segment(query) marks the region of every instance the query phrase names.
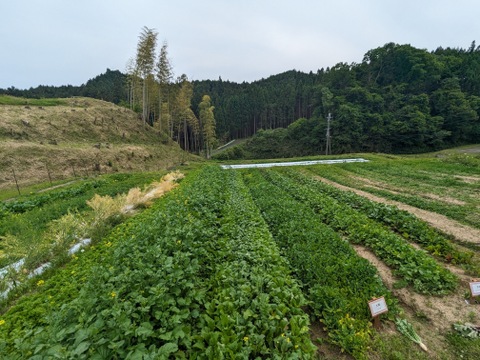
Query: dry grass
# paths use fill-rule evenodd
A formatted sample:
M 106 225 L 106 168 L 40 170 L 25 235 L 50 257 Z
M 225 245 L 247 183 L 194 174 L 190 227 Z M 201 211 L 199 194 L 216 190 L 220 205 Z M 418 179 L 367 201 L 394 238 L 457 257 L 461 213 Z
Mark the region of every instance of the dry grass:
M 178 186 L 177 180 L 184 178 L 184 174 L 178 171 L 177 171 L 166 174 L 159 182 L 154 182 L 147 187 L 143 192 L 138 188 L 134 188 L 130 190 L 125 199 L 125 203 L 122 211 L 126 213 L 130 212 L 139 207 L 145 207 L 150 206 L 153 200 L 162 196 L 173 189 Z
M 177 170 L 166 175 L 158 182 L 152 183 L 143 191 L 138 188 L 131 189 L 127 195 L 121 194 L 114 197 L 96 195 L 86 202 L 92 210 L 92 215 L 86 217 L 76 212 L 66 214 L 60 218 L 49 223 L 48 228 L 42 238 L 35 241 L 20 238 L 10 234 L 0 237 L 2 248 L 0 252 L 0 258 L 7 257 L 14 260 L 25 257 L 27 266 L 32 268 L 66 252 L 68 248 L 81 239 L 87 237 L 91 237 L 103 229 L 116 224 L 118 220 L 122 220 L 126 216 L 134 215 L 136 209 L 149 206 L 153 200 L 162 196 L 179 185 L 177 181 L 185 176 Z
M 134 189 L 130 189 L 126 197 L 125 202 L 124 208 L 130 206 L 133 208 L 135 208 L 139 207 L 144 204 L 144 195 L 140 188 L 132 188 Z
M 92 226 L 105 223 L 110 219 L 121 214 L 125 201 L 125 195 L 119 195 L 114 198 L 108 196 L 101 196 L 96 193 L 93 198 L 87 201 L 87 205 L 93 210 L 94 220 Z
M 129 190 L 128 194 L 124 195 L 118 195 L 114 198 L 107 196 L 101 196 L 97 194 L 91 199 L 87 201 L 87 205 L 93 210 L 94 220 L 91 226 L 95 226 L 106 222 L 114 217 L 133 213 L 135 209 L 142 207 L 146 207 L 150 206 L 153 200 L 162 196 L 173 189 L 178 186 L 177 181 L 185 176 L 181 173 L 176 171 L 167 174 L 158 182 L 153 182 L 143 191 L 138 188 L 133 188 Z
M 58 144 L 67 143 L 99 144 L 104 143 L 154 143 L 158 142 L 160 134 L 151 128 L 144 128 L 143 123 L 133 111 L 104 101 L 86 98 L 78 98 L 74 99 L 64 99 L 66 105 L 62 105 L 45 107 L 4 105 L 0 106 L 0 117 L 3 121 L 0 125 L 0 140 L 17 140 L 48 144 L 53 142 Z
M 145 127 L 134 112 L 103 101 L 85 98 L 65 99 L 67 105 L 52 106 L 51 107 L 0 105 L 0 181 L 0 189 L 15 189 L 14 171 L 21 188 L 30 185 L 42 182 L 88 176 L 104 173 L 138 171 L 156 171 L 160 169 L 166 169 L 197 158 L 182 151 L 177 144 L 168 139 L 153 128 Z
M 53 180 L 60 180 L 108 173 L 138 171 L 156 171 L 173 167 L 194 156 L 185 155 L 178 147 L 162 145 L 127 145 L 121 144 L 107 148 L 98 149 L 90 147 L 65 147 L 27 143 L 11 142 L 0 142 L 0 189 L 15 188 L 13 169 L 21 187 L 41 182 L 49 181 L 48 172 Z

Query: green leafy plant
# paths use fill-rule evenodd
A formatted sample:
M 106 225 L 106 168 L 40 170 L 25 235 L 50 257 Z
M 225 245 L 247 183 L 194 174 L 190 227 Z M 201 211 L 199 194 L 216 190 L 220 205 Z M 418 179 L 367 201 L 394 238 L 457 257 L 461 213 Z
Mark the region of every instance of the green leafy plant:
M 394 206 L 374 202 L 367 199 L 352 192 L 341 190 L 320 181 L 316 181 L 311 178 L 296 171 L 287 171 L 288 176 L 293 177 L 301 183 L 306 185 L 335 199 L 340 203 L 345 204 L 354 209 L 363 213 L 370 219 L 380 222 L 411 242 L 415 242 L 425 248 L 431 254 L 442 258 L 444 261 L 462 264 L 470 264 L 474 253 L 470 251 L 461 251 L 455 248 L 447 238 L 435 229 L 431 227 L 426 223 L 407 211 L 401 210 Z
M 14 304 L 2 318 L 4 323 L 0 328 L 0 353 L 16 357 L 49 356 L 53 353 L 69 358 L 89 359 L 104 356 L 111 358 L 172 357 L 195 358 L 202 356 L 213 358 L 252 357 L 312 359 L 315 348 L 310 341 L 308 317 L 303 310 L 306 302 L 299 285 L 290 275 L 287 262 L 281 257 L 265 223 L 239 179 L 215 167 L 207 167 L 181 182 L 182 186 L 170 192 L 145 211 L 116 227 L 90 251 L 81 254 L 53 277 L 38 286 L 38 293 Z
M 7 239 L 0 242 L 0 267 L 10 264 L 27 255 L 29 258 L 26 265 L 33 267 L 51 259 L 50 247 L 55 236 L 51 234 L 50 229 L 53 221 L 59 221 L 64 216 L 75 213 L 86 215 L 90 212 L 86 202 L 96 194 L 100 196 L 114 196 L 126 192 L 134 186 L 141 186 L 159 178 L 159 173 L 144 173 L 140 174 L 114 174 L 95 179 L 73 184 L 65 188 L 52 190 L 48 192 L 23 196 L 16 200 L 5 202 L 0 202 L 0 210 L 3 206 L 6 211 L 0 211 L 0 237 Z M 121 220 L 118 216 L 108 224 L 102 223 L 107 226 L 99 226 L 87 235 L 97 239 L 103 236 L 113 226 Z M 68 225 L 69 221 L 65 219 L 64 226 Z
M 302 283 L 314 314 L 323 324 L 328 333 L 330 341 L 357 358 L 365 358 L 373 332 L 368 311 L 368 301 L 371 297 L 385 294 L 392 314 L 397 311 L 395 301 L 381 282 L 375 268 L 356 254 L 352 247 L 330 228 L 321 222 L 318 216 L 306 205 L 296 200 L 286 192 L 266 180 L 258 170 L 250 170 L 242 175 L 253 197 L 283 254 L 289 261 L 294 270 L 294 274 Z
M 421 348 L 423 350 L 428 353 L 428 349 L 419 336 L 415 331 L 412 325 L 405 319 L 396 318 L 395 323 L 398 331 L 403 335 L 412 341 L 418 344 Z
M 325 194 L 319 192 L 308 184 L 303 184 L 276 171 L 270 170 L 265 172 L 266 178 L 292 195 L 295 199 L 304 202 L 314 210 L 321 220 L 336 231 L 345 236 L 349 241 L 367 246 L 397 274 L 410 284 L 418 292 L 428 294 L 444 294 L 452 292 L 458 285 L 458 278 L 449 271 L 437 264 L 435 260 L 424 252 L 417 250 L 409 245 L 407 241 L 375 221 L 370 219 L 360 211 L 355 210 Z
M 480 338 L 480 327 L 475 325 L 471 323 L 467 323 L 463 324 L 453 324 L 453 326 L 454 330 L 458 332 L 461 336 L 468 338 L 476 339 Z

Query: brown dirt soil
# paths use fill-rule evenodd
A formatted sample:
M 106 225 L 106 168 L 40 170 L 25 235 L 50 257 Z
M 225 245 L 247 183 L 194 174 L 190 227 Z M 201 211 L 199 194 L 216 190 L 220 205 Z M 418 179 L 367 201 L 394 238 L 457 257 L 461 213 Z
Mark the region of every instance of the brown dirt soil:
M 480 182 L 480 177 L 472 176 L 462 176 L 458 175 L 454 177 L 458 179 L 459 179 L 467 183 L 473 183 Z
M 328 336 L 322 325 L 319 321 L 315 321 L 310 324 L 310 337 L 312 342 L 317 348 L 316 356 L 320 359 L 333 359 L 350 360 L 355 359 L 347 353 L 342 353 L 339 348 L 335 346 L 330 344 L 325 340 Z
M 378 190 L 386 191 L 392 194 L 398 195 L 406 192 L 403 189 L 392 186 L 392 185 L 377 181 L 374 181 L 370 179 L 359 177 L 355 177 L 353 178 L 364 183 L 366 187 Z M 451 197 L 449 197 L 444 194 L 441 196 L 435 194 L 429 193 L 415 193 L 419 196 L 425 198 L 430 199 L 449 204 L 458 205 L 465 205 L 465 202 Z M 462 180 L 467 182 L 466 178 L 467 178 L 470 183 L 474 182 L 472 177 L 464 177 Z M 476 180 L 480 182 L 480 179 Z
M 448 270 L 457 275 L 460 281 L 459 290 L 453 294 L 441 297 L 420 295 L 409 288 L 395 289 L 394 284 L 399 280 L 393 274 L 390 268 L 379 259 L 367 248 L 359 245 L 354 245 L 357 254 L 367 260 L 376 267 L 385 285 L 391 290 L 393 295 L 399 300 L 410 322 L 413 322 L 418 333 L 430 350 L 430 356 L 436 359 L 438 354 L 447 351 L 443 335 L 451 329 L 453 323 L 479 321 L 478 304 L 470 304 L 465 301 L 464 293 L 468 293 L 469 283 L 472 279 L 464 271 L 452 265 L 443 264 Z M 379 197 L 363 191 L 345 186 L 320 177 L 315 175 L 316 179 L 346 191 L 352 191 L 373 201 L 397 206 L 399 208 L 410 212 L 431 225 L 451 235 L 460 240 L 480 244 L 480 231 L 458 223 L 442 215 L 416 208 L 405 204 Z
M 392 292 L 406 311 L 410 322 L 415 321 L 415 328 L 420 336 L 431 352 L 441 351 L 445 351 L 445 344 L 442 335 L 451 329 L 452 324 L 459 322 L 471 322 L 472 315 L 476 313 L 478 305 L 471 305 L 466 303 L 462 292 L 458 291 L 451 295 L 440 297 L 420 295 L 409 288 L 394 289 L 393 285 L 398 279 L 393 275 L 391 270 L 368 249 L 359 245 L 353 245 L 358 255 L 366 259 L 377 268 L 383 282 Z M 461 284 L 460 288 L 468 289 L 468 281 L 471 279 L 458 269 L 449 267 L 460 279 Z M 413 319 L 421 319 L 424 321 L 416 321 Z
M 352 191 L 359 195 L 367 198 L 373 201 L 396 206 L 400 209 L 412 213 L 419 218 L 425 221 L 434 227 L 442 231 L 455 237 L 457 240 L 480 244 L 480 230 L 467 226 L 446 217 L 446 216 L 418 208 L 395 201 L 386 199 L 369 193 L 365 191 L 360 190 L 342 185 L 321 177 L 315 176 L 316 179 L 346 191 Z

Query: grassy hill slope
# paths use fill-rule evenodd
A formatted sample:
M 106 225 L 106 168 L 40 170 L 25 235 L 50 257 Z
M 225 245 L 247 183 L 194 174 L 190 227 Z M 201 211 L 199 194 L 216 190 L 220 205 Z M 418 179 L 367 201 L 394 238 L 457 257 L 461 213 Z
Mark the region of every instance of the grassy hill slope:
M 50 99 L 41 100 L 16 98 L 2 96 L 0 102 L 0 189 L 15 186 L 13 170 L 21 186 L 42 181 L 49 180 L 49 173 L 52 180 L 88 175 L 95 173 L 154 170 L 171 167 L 184 161 L 190 157 L 165 135 L 143 123 L 134 112 L 107 102 L 88 98 Z

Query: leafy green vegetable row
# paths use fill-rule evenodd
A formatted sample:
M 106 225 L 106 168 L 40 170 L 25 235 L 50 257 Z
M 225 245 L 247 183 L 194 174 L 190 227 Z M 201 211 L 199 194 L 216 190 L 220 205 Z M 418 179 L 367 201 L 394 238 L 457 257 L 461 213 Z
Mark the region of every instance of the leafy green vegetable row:
M 48 290 L 56 285 L 48 280 L 40 287 L 44 292 L 21 301 L 0 319 L 0 353 L 13 359 L 58 356 L 65 358 L 95 359 L 177 358 L 312 358 L 313 351 L 308 332 L 308 317 L 301 309 L 305 301 L 297 283 L 293 281 L 263 220 L 253 204 L 241 182 L 216 167 L 210 167 L 184 180 L 181 187 L 169 194 L 150 209 L 116 228 L 100 247 L 104 253 L 93 261 L 87 261 L 89 251 L 76 261 L 90 269 L 80 268 L 81 277 L 77 277 L 75 267 L 66 267 L 72 275 L 71 285 L 62 296 L 62 287 L 56 288 L 57 294 Z M 76 289 L 80 289 L 75 297 L 71 297 Z
M 343 191 L 320 181 L 317 181 L 297 171 L 287 171 L 289 176 L 294 178 L 302 184 L 306 185 L 331 197 L 342 203 L 347 204 L 354 209 L 360 211 L 370 218 L 384 224 L 400 234 L 403 237 L 410 241 L 416 242 L 425 248 L 431 254 L 442 258 L 446 261 L 450 261 L 454 263 L 469 264 L 474 252 L 466 252 L 457 250 L 448 239 L 426 223 L 407 211 L 401 210 L 396 207 L 371 201 L 350 191 Z
M 96 180 L 87 182 L 80 185 L 73 186 L 66 189 L 39 194 L 31 195 L 25 199 L 0 202 L 0 214 L 16 213 L 16 214 L 25 212 L 32 209 L 37 208 L 60 199 L 76 197 L 82 194 L 89 190 L 97 188 L 104 184 L 105 180 Z
M 270 181 L 286 190 L 297 199 L 304 202 L 314 209 L 323 221 L 337 231 L 347 236 L 351 242 L 363 244 L 369 248 L 390 267 L 394 269 L 394 273 L 413 286 L 414 290 L 420 293 L 431 294 L 444 294 L 452 292 L 458 286 L 458 280 L 456 276 L 446 269 L 437 264 L 435 260 L 424 252 L 415 249 L 404 239 L 388 230 L 382 225 L 370 219 L 365 215 L 338 201 L 329 196 L 300 183 L 294 179 L 289 178 L 274 171 L 268 171 L 267 175 Z
M 379 157 L 375 159 L 376 165 L 369 163 L 368 168 L 353 167 L 346 164 L 339 167 L 330 167 L 321 172 L 321 176 L 336 182 L 364 190 L 376 195 L 423 209 L 441 214 L 467 225 L 480 228 L 479 216 L 471 216 L 478 213 L 477 205 L 474 199 L 475 195 L 471 196 L 472 192 L 467 189 L 475 189 L 476 185 L 464 183 L 458 188 L 458 180 L 453 180 L 455 174 L 462 175 L 476 174 L 475 167 L 470 164 L 446 164 L 445 160 L 422 158 L 399 159 L 393 163 Z M 440 186 L 452 188 L 452 184 L 438 184 L 437 179 L 446 174 L 451 176 L 449 181 L 455 181 L 457 193 L 464 200 L 470 198 L 465 205 L 458 205 L 420 196 L 420 193 L 430 192 L 437 193 Z M 397 193 L 382 187 L 371 187 L 353 180 L 357 176 L 368 178 L 374 178 L 384 183 L 404 190 Z M 404 181 L 410 177 L 416 177 L 420 172 L 431 172 L 431 176 L 424 174 L 424 179 L 412 182 Z
M 331 341 L 359 359 L 365 356 L 372 332 L 368 302 L 373 297 L 385 296 L 392 315 L 398 311 L 395 301 L 381 281 L 375 268 L 366 260 L 358 256 L 351 246 L 329 227 L 322 223 L 317 215 L 307 206 L 295 200 L 288 194 L 265 180 L 258 169 L 243 174 L 245 180 L 257 205 L 260 209 L 275 239 L 290 262 L 295 274 L 302 282 L 315 314 L 326 327 Z
M 218 240 L 214 245 L 217 249 L 211 253 L 216 256 L 210 260 L 215 266 L 209 285 L 213 297 L 207 297 L 205 318 L 206 324 L 202 331 L 204 337 L 215 339 L 215 342 L 205 343 L 206 349 L 211 348 L 215 349 L 214 358 L 222 358 L 222 356 L 248 358 L 261 355 L 270 357 L 277 355 L 299 358 L 307 358 L 311 356 L 314 349 L 309 339 L 309 325 L 308 316 L 299 309 L 307 304 L 299 286 L 291 277 L 287 262 L 282 258 L 265 222 L 250 196 L 238 173 L 234 172 L 223 172 L 221 185 L 225 190 L 225 204 L 220 214 L 220 226 L 218 230 Z M 238 344 L 227 354 L 222 350 L 223 344 L 234 338 L 234 345 L 239 339 L 243 344 Z M 276 351 L 264 351 L 265 345 Z
M 79 210 L 81 211 L 87 208 L 86 201 L 94 196 L 94 194 L 115 196 L 120 193 L 128 192 L 129 189 L 136 186 L 141 186 L 159 178 L 159 173 L 144 173 L 140 174 L 116 174 L 103 176 L 99 179 L 92 180 L 82 185 L 76 184 L 67 189 L 57 190 L 40 195 L 32 195 L 20 201 L 31 201 L 35 204 L 37 196 L 48 197 L 48 201 L 46 200 L 37 206 L 31 207 L 25 207 L 23 212 L 17 213 L 5 213 L 3 219 L 0 215 L 0 237 L 9 234 L 15 236 L 24 247 L 30 247 L 34 248 L 42 237 L 50 222 L 59 218 L 71 211 Z M 19 259 L 19 257 L 13 257 L 8 253 L 0 259 L 0 267 L 10 264 Z M 28 266 L 38 266 L 35 258 Z M 4 250 L 4 243 L 0 240 L 0 250 Z M 3 204 L 10 204 L 9 201 Z
M 115 195 L 116 193 L 123 192 L 133 186 L 147 182 L 146 178 L 153 179 L 152 174 L 110 174 L 97 179 L 85 181 L 79 184 L 74 184 L 64 188 L 49 191 L 43 193 L 33 194 L 13 200 L 0 202 L 0 219 L 9 214 L 19 214 L 54 202 L 59 200 L 76 198 L 84 194 L 91 194 L 92 191 L 101 195 Z

